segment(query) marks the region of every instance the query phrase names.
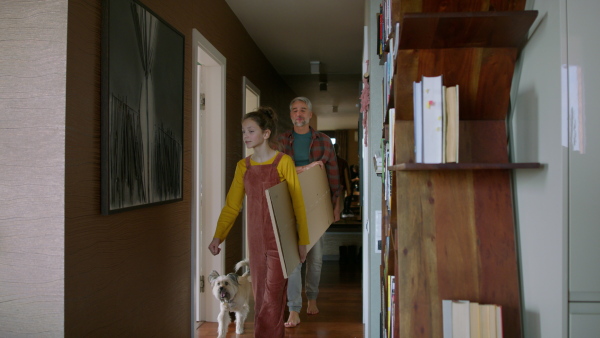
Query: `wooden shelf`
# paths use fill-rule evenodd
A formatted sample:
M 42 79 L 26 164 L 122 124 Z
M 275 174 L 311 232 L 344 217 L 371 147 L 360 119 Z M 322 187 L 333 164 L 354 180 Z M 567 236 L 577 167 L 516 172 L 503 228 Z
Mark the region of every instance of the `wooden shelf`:
M 445 13 L 404 13 L 400 34 L 399 49 L 429 49 L 452 48 L 520 48 L 526 41 L 529 28 L 537 16 L 537 11 L 507 11 L 503 12 L 467 12 Z
M 520 338 L 522 334 L 522 315 L 511 178 L 513 169 L 535 169 L 543 167 L 541 163 L 509 163 L 506 115 L 510 108 L 510 94 L 515 64 L 521 49 L 527 40 L 530 28 L 537 16 L 537 11 L 524 11 L 525 1 L 497 2 L 493 5 L 483 1 L 464 2 L 392 0 L 392 19 L 400 21 L 399 50 L 394 61 L 395 70 L 389 102 L 383 103 L 395 108 L 394 134 L 388 139 L 395 144 L 394 165 L 387 166 L 387 171 L 393 171 L 389 215 L 381 220 L 383 244 L 382 265 L 387 274 L 395 276 L 398 298 L 390 305 L 398 315 L 393 323 L 383 325 L 398 337 L 442 337 L 442 299 L 463 299 L 486 304 L 497 304 L 503 307 L 503 329 L 506 337 Z M 444 85 L 460 85 L 459 163 L 442 163 L 430 164 L 414 163 L 413 81 L 420 81 L 423 76 L 435 76 L 444 75 Z M 389 287 L 384 278 L 383 291 Z M 479 12 L 483 8 L 488 8 L 490 12 Z M 388 301 L 382 297 L 382 305 Z
M 414 171 L 437 170 L 496 170 L 519 169 L 534 169 L 541 168 L 541 163 L 439 163 L 435 164 L 413 163 L 401 163 L 387 167 L 389 171 Z

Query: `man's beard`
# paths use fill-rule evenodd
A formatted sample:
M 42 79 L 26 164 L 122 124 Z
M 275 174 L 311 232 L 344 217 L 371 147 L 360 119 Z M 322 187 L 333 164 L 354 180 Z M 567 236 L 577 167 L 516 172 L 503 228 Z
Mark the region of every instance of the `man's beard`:
M 304 120 L 300 121 L 295 121 L 293 122 L 294 126 L 298 127 L 302 127 L 308 124 L 307 120 Z

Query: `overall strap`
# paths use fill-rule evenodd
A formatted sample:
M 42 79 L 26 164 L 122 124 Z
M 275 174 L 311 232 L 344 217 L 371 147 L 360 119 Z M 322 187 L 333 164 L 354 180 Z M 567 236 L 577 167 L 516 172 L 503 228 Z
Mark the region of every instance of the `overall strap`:
M 251 155 L 250 155 L 246 157 L 245 160 L 246 169 L 248 169 L 251 165 L 251 160 L 250 162 Z
M 283 152 L 278 152 L 278 154 L 277 154 L 275 159 L 272 164 L 275 167 L 277 167 L 280 161 L 284 154 Z

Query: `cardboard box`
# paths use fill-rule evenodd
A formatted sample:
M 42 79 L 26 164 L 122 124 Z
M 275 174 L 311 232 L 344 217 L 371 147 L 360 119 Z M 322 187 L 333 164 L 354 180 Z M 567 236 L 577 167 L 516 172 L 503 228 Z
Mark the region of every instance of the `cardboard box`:
M 266 191 L 267 200 L 274 230 L 284 277 L 287 278 L 300 263 L 298 251 L 298 234 L 292 202 L 286 182 L 282 182 Z M 310 243 L 307 247 L 308 251 L 317 242 L 333 222 L 333 207 L 331 201 L 331 194 L 325 170 L 319 166 L 315 166 L 299 175 L 299 179 L 307 215 L 308 228 Z

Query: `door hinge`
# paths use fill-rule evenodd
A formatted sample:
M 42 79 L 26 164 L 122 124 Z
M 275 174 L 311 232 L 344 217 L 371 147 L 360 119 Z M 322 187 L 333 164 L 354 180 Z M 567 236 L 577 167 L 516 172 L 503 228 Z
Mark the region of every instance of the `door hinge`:
M 204 93 L 200 93 L 200 108 L 201 110 L 205 110 L 206 98 Z
M 202 274 L 200 277 L 200 292 L 203 293 L 204 291 L 204 277 Z

